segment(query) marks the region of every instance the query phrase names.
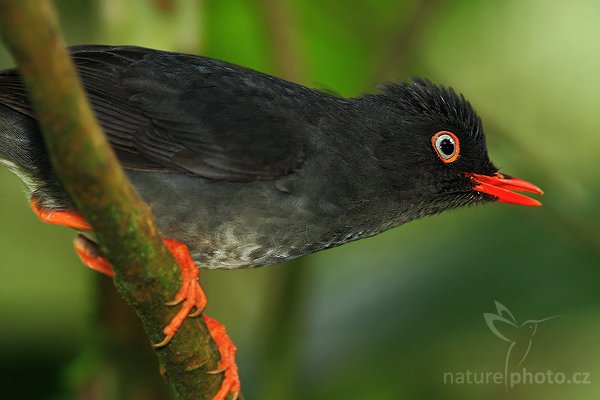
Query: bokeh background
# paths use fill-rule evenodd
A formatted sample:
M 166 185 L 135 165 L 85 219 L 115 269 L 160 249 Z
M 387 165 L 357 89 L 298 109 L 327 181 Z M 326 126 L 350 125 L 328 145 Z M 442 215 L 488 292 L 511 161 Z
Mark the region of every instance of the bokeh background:
M 349 97 L 374 91 L 377 82 L 423 76 L 454 87 L 470 99 L 484 120 L 491 157 L 502 170 L 536 183 L 546 191 L 541 209 L 495 204 L 459 210 L 414 222 L 381 235 L 306 257 L 291 264 L 252 270 L 203 272 L 201 278 L 210 298 L 209 313 L 226 324 L 239 349 L 238 356 L 244 392 L 247 399 L 598 399 L 600 393 L 600 173 L 598 168 L 600 85 L 600 2 L 593 0 L 566 1 L 508 0 L 500 2 L 469 1 L 223 0 L 57 0 L 57 4 L 68 43 L 131 44 L 211 56 Z M 81 266 L 71 249 L 72 231 L 39 223 L 29 209 L 18 179 L 0 168 L 0 399 L 169 399 L 137 323 L 116 297 L 110 281 Z M 519 322 L 561 315 L 538 326 L 530 352 L 521 366 L 531 372 L 590 373 L 589 384 L 525 384 L 508 390 L 501 384 L 445 384 L 444 373 L 502 371 L 508 346 L 488 329 L 482 314 L 496 312 L 495 300 L 505 305 Z M 0 67 L 14 65 L 4 48 L 0 48 Z M 514 336 L 525 341 L 522 331 Z

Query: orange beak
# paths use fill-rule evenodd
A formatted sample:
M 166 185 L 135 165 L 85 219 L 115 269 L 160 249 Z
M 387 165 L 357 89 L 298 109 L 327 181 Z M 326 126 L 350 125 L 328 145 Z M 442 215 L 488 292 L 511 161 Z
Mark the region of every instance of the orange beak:
M 497 173 L 492 176 L 472 173 L 465 174 L 477 185 L 472 190 L 493 196 L 499 202 L 529 206 L 542 206 L 541 202 L 521 194 L 513 192 L 513 190 L 538 194 L 542 195 L 543 191 L 536 186 L 526 181 L 520 179 Z

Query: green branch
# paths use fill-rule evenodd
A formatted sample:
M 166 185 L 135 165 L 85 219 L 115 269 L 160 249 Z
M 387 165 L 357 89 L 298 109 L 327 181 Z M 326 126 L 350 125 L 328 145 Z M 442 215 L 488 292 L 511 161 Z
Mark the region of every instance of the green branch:
M 17 62 L 20 73 L 25 83 L 43 135 L 54 170 L 80 211 L 91 224 L 101 247 L 101 252 L 112 263 L 115 274 L 115 284 L 121 294 L 135 309 L 142 321 L 151 341 L 155 343 L 163 338 L 162 330 L 176 310 L 168 310 L 163 303 L 175 295 L 179 286 L 179 268 L 161 241 L 149 209 L 136 194 L 96 122 L 62 38 L 54 10 L 48 0 L 0 0 L 0 29 L 3 39 Z M 172 343 L 157 351 L 161 368 L 180 399 L 212 398 L 221 385 L 222 376 L 206 373 L 217 368 L 219 354 L 202 318 L 185 321 Z

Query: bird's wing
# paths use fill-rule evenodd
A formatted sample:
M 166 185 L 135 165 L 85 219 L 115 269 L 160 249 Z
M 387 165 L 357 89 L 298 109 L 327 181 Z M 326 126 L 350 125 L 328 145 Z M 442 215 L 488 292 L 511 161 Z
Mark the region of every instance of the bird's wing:
M 518 326 L 511 321 L 499 315 L 494 314 L 490 313 L 484 313 L 484 319 L 490 330 L 499 338 L 507 342 L 512 342 L 513 340 L 514 334 L 511 333 L 518 329 Z
M 97 118 L 125 168 L 180 172 L 212 179 L 235 181 L 249 181 L 274 178 L 291 173 L 301 165 L 305 155 L 305 138 L 314 125 L 305 116 L 319 97 L 312 90 L 240 67 L 206 58 L 133 47 L 77 46 L 71 48 L 71 53 Z M 14 70 L 0 72 L 0 102 L 33 116 L 20 78 Z
M 33 113 L 31 109 L 25 88 L 20 77 L 14 69 L 0 71 L 0 103 L 10 107 L 20 112 L 33 117 Z

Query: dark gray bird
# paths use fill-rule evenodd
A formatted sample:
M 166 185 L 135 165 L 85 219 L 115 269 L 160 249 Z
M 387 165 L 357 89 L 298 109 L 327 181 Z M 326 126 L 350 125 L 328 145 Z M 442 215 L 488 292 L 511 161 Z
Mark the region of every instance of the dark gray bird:
M 491 201 L 540 206 L 540 202 L 511 191 L 518 190 L 542 194 L 541 190 L 528 182 L 500 174 L 488 158 L 481 121 L 467 101 L 452 90 L 423 80 L 384 85 L 380 93 L 354 98 L 340 98 L 238 66 L 207 58 L 134 47 L 86 46 L 71 47 L 71 53 L 96 116 L 134 187 L 153 210 L 160 233 L 182 266 L 182 288 L 170 305 L 185 302 L 180 312 L 164 330 L 166 338 L 158 346 L 167 344 L 194 306 L 200 314 L 207 303 L 196 278 L 199 268 L 237 268 L 274 264 L 384 231 L 415 219 L 460 206 Z M 17 70 L 0 71 L 0 162 L 23 179 L 37 214 L 43 220 L 84 230 L 88 228 L 53 172 L 25 90 Z M 235 349 L 216 320 L 204 317 L 219 347 L 225 380 L 216 400 L 239 391 L 239 382 L 233 356 Z M 95 253 L 88 240 L 78 240 L 76 249 L 86 264 L 110 275 L 111 265 Z M 175 247 L 187 245 L 193 259 L 182 257 Z
M 208 58 L 133 47 L 77 46 L 70 49 L 97 118 L 136 189 L 153 210 L 161 235 L 186 243 L 200 268 L 235 268 L 273 264 L 375 234 L 423 216 L 460 206 L 494 200 L 538 206 L 539 202 L 501 190 L 510 188 L 538 192 L 534 186 L 500 176 L 488 157 L 481 122 L 467 101 L 453 91 L 422 80 L 384 85 L 381 93 L 351 99 L 336 97 L 248 69 Z M 52 172 L 24 87 L 15 69 L 0 72 L 0 160 L 23 179 L 31 195 L 46 209 L 74 210 L 73 204 Z

